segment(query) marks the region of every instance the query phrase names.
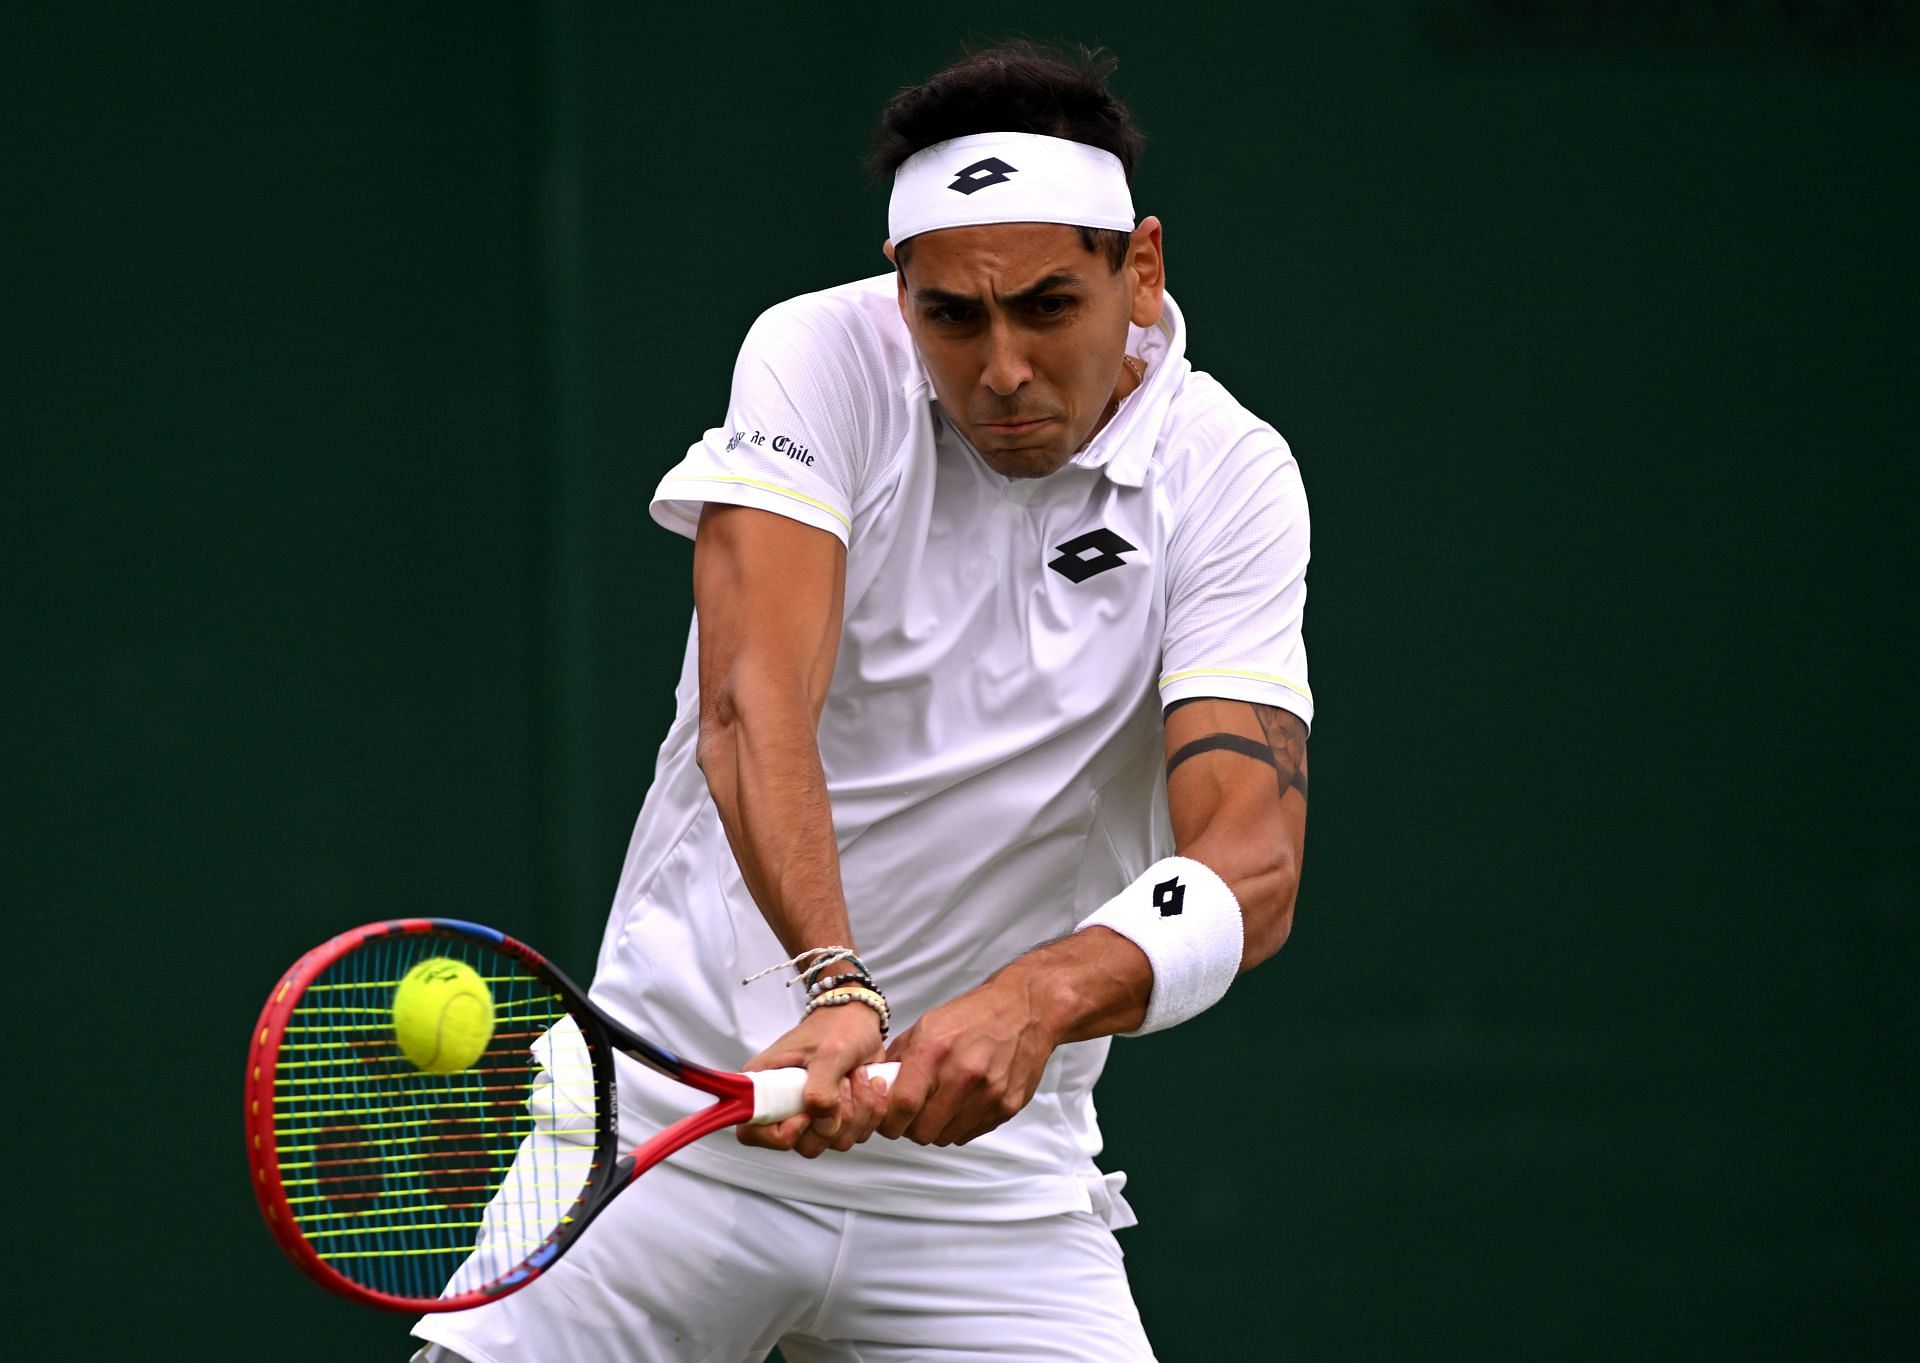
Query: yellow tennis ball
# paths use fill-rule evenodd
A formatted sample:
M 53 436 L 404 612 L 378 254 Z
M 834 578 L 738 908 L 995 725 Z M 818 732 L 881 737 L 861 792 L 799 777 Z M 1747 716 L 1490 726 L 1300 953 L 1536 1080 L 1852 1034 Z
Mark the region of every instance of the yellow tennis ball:
M 466 1070 L 479 1060 L 491 1039 L 494 1026 L 493 998 L 487 984 L 469 965 L 447 958 L 433 957 L 414 965 L 397 987 L 393 1007 L 396 1038 L 403 1053 L 420 1070 L 441 1075 Z

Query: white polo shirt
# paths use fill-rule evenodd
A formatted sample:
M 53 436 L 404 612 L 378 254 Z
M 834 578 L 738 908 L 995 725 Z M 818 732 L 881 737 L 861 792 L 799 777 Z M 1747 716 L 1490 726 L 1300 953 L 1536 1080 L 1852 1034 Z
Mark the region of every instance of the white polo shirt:
M 736 366 L 729 414 L 661 482 L 651 509 L 659 523 L 691 537 L 704 502 L 752 505 L 831 532 L 848 546 L 843 636 L 818 735 L 854 935 L 893 1007 L 896 1033 L 1029 948 L 1061 935 L 1172 848 L 1164 796 L 1162 708 L 1185 697 L 1236 697 L 1313 717 L 1301 631 L 1310 527 L 1299 473 L 1284 440 L 1185 360 L 1185 326 L 1171 298 L 1157 328 L 1133 330 L 1128 348 L 1149 365 L 1144 382 L 1070 464 L 1042 480 L 997 476 L 941 415 L 885 275 L 781 303 L 750 330 Z M 695 639 L 689 638 L 677 709 L 632 840 L 598 962 L 594 999 L 660 1043 L 704 1062 L 735 1067 L 795 1024 L 805 999 L 772 977 L 743 987 L 741 979 L 786 956 L 745 888 L 694 756 L 698 717 Z M 1092 1164 L 1101 1144 L 1090 1093 L 1110 1047 L 1106 1038 L 1059 1048 L 1031 1105 L 1009 1123 L 962 1148 L 930 1148 L 884 1138 L 812 1161 L 711 1137 L 675 1158 L 708 1176 L 782 1196 L 893 1214 L 1001 1220 L 1088 1209 L 1124 1225 L 1126 1208 Z M 637 1136 L 698 1105 L 680 1087 L 623 1064 L 621 1105 Z

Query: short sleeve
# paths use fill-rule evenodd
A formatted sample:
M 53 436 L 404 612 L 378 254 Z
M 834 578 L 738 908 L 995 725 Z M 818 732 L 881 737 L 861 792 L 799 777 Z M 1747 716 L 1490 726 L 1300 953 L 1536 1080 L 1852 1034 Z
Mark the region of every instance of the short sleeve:
M 660 482 L 650 507 L 655 520 L 691 538 L 704 503 L 750 505 L 810 524 L 848 543 L 871 449 L 873 365 L 863 361 L 856 325 L 815 294 L 770 308 L 750 329 L 735 364 L 727 422 L 710 430 Z
M 1163 707 L 1180 700 L 1207 697 L 1245 700 L 1289 710 L 1311 727 L 1313 711 L 1303 630 L 1310 537 L 1308 509 L 1299 471 L 1283 439 L 1264 428 L 1243 438 L 1208 476 L 1194 480 L 1178 513 L 1170 547 L 1167 617 L 1159 685 Z

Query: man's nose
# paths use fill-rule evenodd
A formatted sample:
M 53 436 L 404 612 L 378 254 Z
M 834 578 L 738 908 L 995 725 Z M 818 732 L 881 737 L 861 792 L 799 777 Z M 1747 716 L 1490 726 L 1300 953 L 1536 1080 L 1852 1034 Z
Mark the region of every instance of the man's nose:
M 987 355 L 981 382 L 997 395 L 1003 397 L 1011 396 L 1032 378 L 1031 366 L 1010 328 L 997 325 L 990 329 L 987 339 Z

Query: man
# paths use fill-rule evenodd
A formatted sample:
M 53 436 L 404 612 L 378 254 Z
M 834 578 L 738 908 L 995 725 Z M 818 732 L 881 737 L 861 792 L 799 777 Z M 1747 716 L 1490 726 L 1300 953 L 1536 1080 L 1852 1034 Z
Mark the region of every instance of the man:
M 421 1322 L 426 1359 L 742 1360 L 781 1346 L 789 1360 L 1150 1359 L 1111 1231 L 1132 1223 L 1117 1174 L 1101 1175 L 1091 1091 L 1114 1035 L 1157 1030 L 1194 1017 L 1287 938 L 1303 851 L 1310 700 L 1301 630 L 1309 524 L 1298 474 L 1284 441 L 1185 360 L 1185 323 L 1165 291 L 1161 223 L 1134 217 L 1128 178 L 1142 140 L 1097 61 L 1011 46 L 977 54 L 895 99 L 885 112 L 877 157 L 894 182 L 886 250 L 896 273 L 787 301 L 756 322 L 736 364 L 730 414 L 659 484 L 655 518 L 694 537 L 696 615 L 674 721 L 634 835 L 597 967 L 595 1000 L 695 1057 L 808 1068 L 804 1115 L 691 1147 L 624 1194 L 541 1283 L 481 1310 Z M 637 1134 L 663 1126 L 688 1106 L 667 1083 L 633 1065 L 621 1072 L 623 1116 Z M 807 990 L 741 980 L 785 959 Z M 884 1056 L 901 1064 L 889 1091 L 858 1068 Z

